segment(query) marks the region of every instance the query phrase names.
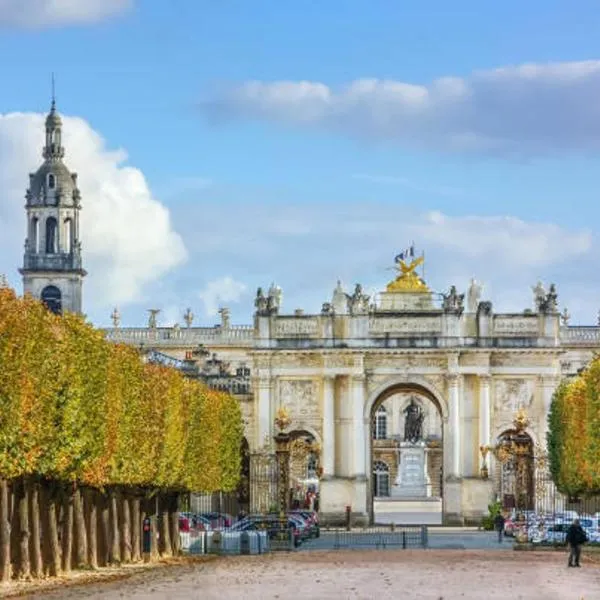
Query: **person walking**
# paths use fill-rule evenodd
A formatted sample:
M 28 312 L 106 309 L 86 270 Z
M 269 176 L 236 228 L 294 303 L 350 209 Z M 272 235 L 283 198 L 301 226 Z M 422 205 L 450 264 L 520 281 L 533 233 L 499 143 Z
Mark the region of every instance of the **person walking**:
M 505 519 L 502 513 L 498 513 L 494 519 L 494 526 L 498 534 L 498 543 L 502 543 L 503 539 L 504 529 L 505 523 Z
M 568 567 L 580 567 L 580 563 L 581 549 L 582 545 L 588 541 L 588 536 L 580 524 L 579 520 L 575 519 L 568 529 L 566 535 L 566 541 L 569 547 Z

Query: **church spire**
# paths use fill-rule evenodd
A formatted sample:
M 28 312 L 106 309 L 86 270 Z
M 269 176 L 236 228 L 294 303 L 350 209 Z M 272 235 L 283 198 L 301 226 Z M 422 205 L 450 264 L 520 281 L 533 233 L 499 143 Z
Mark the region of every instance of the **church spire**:
M 51 82 L 51 111 L 55 111 L 56 106 L 55 85 L 55 80 L 54 73 L 52 73 Z
M 46 140 L 42 155 L 45 160 L 61 160 L 64 156 L 64 149 L 61 144 L 62 121 L 56 109 L 55 83 L 54 74 L 52 74 L 52 85 L 51 108 L 46 118 L 45 126 L 46 132 Z

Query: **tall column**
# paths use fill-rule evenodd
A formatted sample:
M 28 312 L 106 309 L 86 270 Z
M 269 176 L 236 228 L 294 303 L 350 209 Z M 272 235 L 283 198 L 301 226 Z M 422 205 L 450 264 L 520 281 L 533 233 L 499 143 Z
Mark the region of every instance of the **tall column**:
M 263 446 L 268 437 L 271 433 L 271 412 L 270 408 L 271 402 L 271 390 L 272 386 L 270 377 L 261 376 L 258 380 L 258 391 L 257 430 L 257 445 L 259 448 Z
M 459 376 L 455 374 L 448 375 L 449 395 L 449 427 L 452 439 L 451 450 L 451 464 L 450 475 L 454 477 L 461 477 L 461 436 L 460 417 Z
M 335 390 L 335 376 L 329 375 L 325 375 L 323 382 L 323 442 L 322 457 L 323 477 L 333 477 L 335 473 L 335 417 L 334 412 Z
M 484 375 L 479 378 L 480 389 L 479 404 L 479 446 L 490 446 L 491 442 L 491 417 L 490 394 L 490 375 Z M 490 468 L 490 456 L 489 452 L 486 456 L 485 463 L 488 469 Z
M 366 450 L 365 443 L 365 426 L 363 412 L 364 412 L 365 382 L 365 375 L 359 375 L 352 378 L 352 395 L 353 417 L 353 431 L 354 475 L 358 477 L 365 476 L 365 471 L 366 459 L 365 454 Z
M 543 415 L 540 430 L 541 434 L 539 439 L 541 447 L 546 448 L 546 437 L 548 430 L 548 417 L 550 410 L 553 395 L 556 388 L 558 386 L 559 380 L 554 377 L 542 377 L 540 380 L 542 394 L 543 410 Z

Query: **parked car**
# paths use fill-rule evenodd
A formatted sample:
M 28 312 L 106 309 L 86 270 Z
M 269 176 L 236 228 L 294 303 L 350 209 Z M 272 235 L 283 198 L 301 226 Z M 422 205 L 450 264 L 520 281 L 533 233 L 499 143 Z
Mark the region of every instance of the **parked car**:
M 209 512 L 199 515 L 208 521 L 213 529 L 225 529 L 230 528 L 234 520 L 231 515 L 226 513 L 216 512 Z
M 256 531 L 267 530 L 270 539 L 274 539 L 281 530 L 281 523 L 279 518 L 274 515 L 250 515 L 233 524 L 228 531 Z M 302 536 L 298 522 L 292 518 L 287 518 L 287 527 L 291 530 L 294 546 L 297 547 L 302 543 Z
M 298 516 L 302 518 L 305 522 L 307 527 L 310 538 L 320 538 L 320 529 L 319 525 L 318 516 L 315 511 L 303 510 L 293 510 L 289 512 L 291 516 Z

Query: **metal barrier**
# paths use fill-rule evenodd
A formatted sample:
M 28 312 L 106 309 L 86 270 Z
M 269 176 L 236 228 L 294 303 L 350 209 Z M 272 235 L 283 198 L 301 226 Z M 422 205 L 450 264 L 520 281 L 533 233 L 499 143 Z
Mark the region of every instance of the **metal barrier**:
M 313 549 L 341 549 L 358 548 L 393 549 L 428 548 L 428 526 L 400 527 L 388 526 L 370 527 L 349 529 L 343 528 L 321 528 L 319 538 L 314 540 L 306 540 L 301 547 L 306 550 Z

